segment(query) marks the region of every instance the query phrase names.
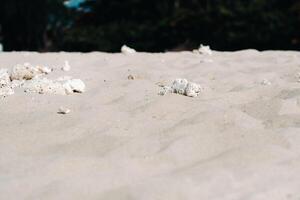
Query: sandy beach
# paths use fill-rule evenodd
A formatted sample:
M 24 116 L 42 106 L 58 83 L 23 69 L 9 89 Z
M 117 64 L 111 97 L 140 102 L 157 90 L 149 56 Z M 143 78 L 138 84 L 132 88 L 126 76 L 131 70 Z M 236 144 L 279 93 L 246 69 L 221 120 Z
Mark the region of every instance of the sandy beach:
M 0 68 L 12 69 L 16 64 L 29 63 L 49 66 L 54 70 L 47 77 L 53 79 L 66 76 L 82 79 L 86 86 L 86 92 L 67 95 L 24 93 L 22 88 L 15 89 L 15 93 L 0 100 L 0 200 L 51 200 L 80 200 L 84 199 L 101 200 L 259 200 L 300 200 L 300 52 L 288 51 L 268 51 L 244 50 L 236 52 L 214 52 L 211 56 L 189 52 L 165 53 L 135 53 L 131 55 L 102 53 L 46 53 L 42 54 L 26 52 L 0 53 Z M 171 85 L 176 78 L 183 78 L 201 85 L 203 89 L 199 95 L 194 98 L 171 93 L 162 96 L 158 94 L 162 85 Z M 71 70 L 67 72 L 60 70 L 66 60 L 70 62 Z M 64 115 L 57 113 L 61 106 L 68 108 L 71 112 Z

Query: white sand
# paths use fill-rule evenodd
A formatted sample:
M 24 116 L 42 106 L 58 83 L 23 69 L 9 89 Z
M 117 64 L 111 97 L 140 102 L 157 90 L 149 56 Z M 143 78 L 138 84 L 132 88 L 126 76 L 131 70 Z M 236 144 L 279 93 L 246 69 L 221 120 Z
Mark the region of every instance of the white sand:
M 7 200 L 25 199 L 30 200 L 68 199 L 123 200 L 265 200 L 300 200 L 300 84 L 297 75 L 300 71 L 300 53 L 272 51 L 260 53 L 254 50 L 246 50 L 233 53 L 214 52 L 210 57 L 190 52 L 155 54 L 138 53 L 128 56 L 121 54 L 91 53 L 87 54 L 73 53 L 42 54 L 34 53 L 0 53 L 0 68 L 10 68 L 18 63 L 45 64 L 55 70 L 47 77 L 54 79 L 63 76 L 79 77 L 86 85 L 85 93 L 66 96 L 46 94 L 35 94 L 25 93 L 16 89 L 15 94 L 0 101 L 0 199 Z M 176 94 L 158 95 L 160 89 L 158 85 L 170 85 L 175 78 L 183 78 L 202 85 L 203 90 L 198 97 L 192 98 Z M 72 63 L 72 70 L 66 73 L 60 70 L 66 59 Z M 73 111 L 66 115 L 61 115 L 56 112 L 62 106 Z M 128 80 L 129 75 L 135 76 L 134 80 Z M 204 62 L 209 58 L 214 62 Z

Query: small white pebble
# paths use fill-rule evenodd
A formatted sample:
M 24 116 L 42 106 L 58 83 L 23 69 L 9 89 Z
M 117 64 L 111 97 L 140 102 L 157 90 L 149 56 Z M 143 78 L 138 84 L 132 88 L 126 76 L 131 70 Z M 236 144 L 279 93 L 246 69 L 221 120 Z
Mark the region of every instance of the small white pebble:
M 71 112 L 71 110 L 67 108 L 63 107 L 60 107 L 58 111 L 58 114 L 67 114 Z
M 85 87 L 86 87 L 83 81 L 79 79 L 70 79 L 72 80 L 67 80 L 63 85 L 63 86 L 65 89 L 67 94 L 70 94 L 74 92 L 81 93 L 85 92 Z

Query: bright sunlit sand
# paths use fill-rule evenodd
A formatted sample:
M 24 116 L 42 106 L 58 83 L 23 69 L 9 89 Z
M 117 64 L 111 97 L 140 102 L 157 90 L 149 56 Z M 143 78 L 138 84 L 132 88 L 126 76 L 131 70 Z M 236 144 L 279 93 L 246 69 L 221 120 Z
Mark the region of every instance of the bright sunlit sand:
M 150 54 L 137 52 L 128 54 L 90 53 L 42 53 L 0 53 L 0 68 L 11 70 L 17 64 L 28 63 L 47 66 L 54 71 L 44 76 L 52 80 L 65 76 L 82 80 L 85 85 L 85 92 L 70 95 L 26 93 L 22 87 L 14 89 L 14 93 L 0 100 L 0 199 L 6 200 L 13 199 L 46 199 L 148 200 L 162 199 L 167 200 L 243 200 L 247 199 L 266 200 L 300 199 L 300 64 L 300 53 L 291 51 L 273 51 L 259 52 L 255 50 L 245 50 L 236 52 L 212 52 L 204 54 L 192 52 Z M 162 87 L 170 86 L 178 77 L 201 85 L 201 91 L 190 97 L 172 92 L 159 95 Z

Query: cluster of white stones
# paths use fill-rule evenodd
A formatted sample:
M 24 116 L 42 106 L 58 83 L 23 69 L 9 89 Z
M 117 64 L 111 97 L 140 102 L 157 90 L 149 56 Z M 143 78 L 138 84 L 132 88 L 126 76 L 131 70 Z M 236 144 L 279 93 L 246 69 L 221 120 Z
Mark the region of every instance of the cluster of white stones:
M 18 87 L 24 89 L 24 92 L 32 93 L 49 94 L 57 94 L 66 95 L 71 94 L 76 92 L 79 93 L 83 93 L 85 90 L 85 84 L 79 79 L 73 79 L 70 77 L 62 77 L 56 80 L 51 80 L 43 76 L 50 73 L 51 73 L 52 69 L 44 66 L 33 66 L 27 62 L 22 65 L 17 65 L 13 67 L 11 73 L 6 69 L 0 69 L 0 97 L 5 97 L 14 94 L 14 90 L 13 89 Z M 68 63 L 64 63 L 66 68 L 64 71 L 70 70 L 70 67 Z
M 160 95 L 164 95 L 168 93 L 175 93 L 183 95 L 190 97 L 197 97 L 202 90 L 202 87 L 198 84 L 191 82 L 189 82 L 185 79 L 177 79 L 173 81 L 172 86 L 163 86 L 161 91 L 159 93 Z

